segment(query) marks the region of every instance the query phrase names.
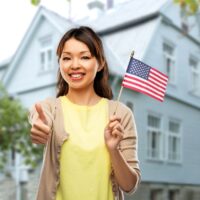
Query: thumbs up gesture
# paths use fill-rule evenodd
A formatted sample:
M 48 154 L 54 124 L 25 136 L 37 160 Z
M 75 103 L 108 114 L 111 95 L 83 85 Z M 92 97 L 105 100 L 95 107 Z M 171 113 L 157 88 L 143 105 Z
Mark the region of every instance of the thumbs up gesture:
M 38 144 L 46 144 L 49 136 L 50 134 L 50 128 L 47 123 L 47 119 L 46 118 L 43 110 L 40 104 L 38 103 L 36 104 L 35 105 L 35 109 L 38 115 L 38 117 L 32 125 L 31 132 L 31 138 L 33 143 Z

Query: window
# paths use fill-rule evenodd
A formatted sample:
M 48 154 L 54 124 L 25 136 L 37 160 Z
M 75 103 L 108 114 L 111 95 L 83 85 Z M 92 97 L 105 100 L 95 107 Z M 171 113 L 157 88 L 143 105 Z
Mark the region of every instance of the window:
M 165 70 L 167 75 L 169 79 L 169 83 L 175 83 L 175 63 L 174 52 L 174 48 L 173 46 L 168 44 L 169 43 L 163 43 L 163 47 L 164 59 Z
M 200 94 L 200 69 L 198 60 L 193 57 L 192 56 L 189 60 L 189 64 L 191 71 L 191 89 L 194 94 Z
M 42 72 L 51 70 L 53 67 L 53 53 L 52 40 L 50 36 L 47 36 L 40 39 L 40 60 L 41 70 Z
M 133 112 L 134 109 L 134 104 L 132 102 L 128 101 L 127 100 L 126 104 Z
M 163 200 L 163 190 L 161 189 L 153 189 L 152 191 L 151 189 L 150 196 L 150 200 Z
M 41 71 L 47 71 L 51 69 L 52 69 L 53 65 L 52 54 L 52 49 L 47 48 L 45 49 L 43 48 L 40 52 L 40 57 Z
M 149 159 L 157 160 L 161 160 L 162 158 L 162 144 L 161 127 L 161 119 L 159 117 L 151 115 L 148 115 L 148 123 L 147 140 L 148 144 L 147 145 L 147 155 Z
M 168 192 L 168 200 L 178 200 L 179 198 L 179 190 L 177 189 L 170 189 Z
M 168 160 L 172 162 L 180 162 L 181 158 L 181 139 L 180 128 L 180 124 L 179 122 L 170 120 L 168 126 Z

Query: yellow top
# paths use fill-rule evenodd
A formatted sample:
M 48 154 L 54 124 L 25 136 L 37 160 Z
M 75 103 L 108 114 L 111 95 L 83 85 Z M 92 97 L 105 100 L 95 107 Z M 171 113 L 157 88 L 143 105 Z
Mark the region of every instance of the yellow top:
M 61 99 L 65 123 L 65 128 L 69 135 L 69 139 L 62 144 L 60 159 L 60 182 L 57 191 L 56 200 L 114 200 L 114 199 L 110 177 L 111 169 L 109 154 L 105 145 L 104 138 L 104 129 L 108 121 L 108 100 L 102 98 L 96 105 L 88 106 L 77 105 L 68 100 L 64 95 Z

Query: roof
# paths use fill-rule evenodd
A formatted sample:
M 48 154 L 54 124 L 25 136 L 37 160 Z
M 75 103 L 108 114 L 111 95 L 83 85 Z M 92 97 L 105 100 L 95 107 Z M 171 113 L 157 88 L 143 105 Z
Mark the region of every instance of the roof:
M 134 57 L 140 60 L 143 60 L 145 56 L 146 52 L 148 52 L 149 51 L 150 43 L 160 23 L 160 18 L 156 18 L 156 19 L 150 21 L 150 22 L 139 25 L 131 29 L 129 29 L 125 31 L 121 31 L 118 36 L 118 37 L 115 38 L 115 41 L 112 40 L 114 48 L 112 49 L 121 57 L 119 58 L 118 59 L 120 64 L 123 68 L 121 75 L 123 75 L 124 70 L 127 68 L 128 63 L 130 54 L 134 51 Z M 109 44 L 110 40 L 109 36 L 105 42 Z M 121 39 L 119 41 L 119 38 L 123 38 Z M 119 57 L 119 56 L 115 56 L 118 57 Z
M 11 61 L 12 56 L 11 58 L 10 56 L 10 58 L 8 58 L 0 62 L 0 69 L 8 66 Z
M 90 20 L 89 18 L 86 20 L 80 20 L 79 23 L 82 24 L 87 21 L 87 24 L 93 27 L 96 31 L 100 31 L 117 26 L 121 23 L 121 25 L 130 21 L 134 21 L 134 20 L 160 12 L 169 0 L 139 0 L 141 1 L 135 0 L 131 0 L 131 1 L 120 4 L 106 12 L 102 12 L 102 14 L 95 20 Z

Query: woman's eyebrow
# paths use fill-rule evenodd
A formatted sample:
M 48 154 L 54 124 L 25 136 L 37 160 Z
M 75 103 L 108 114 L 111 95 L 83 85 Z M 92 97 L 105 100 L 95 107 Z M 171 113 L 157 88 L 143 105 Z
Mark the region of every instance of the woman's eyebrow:
M 87 51 L 80 51 L 79 54 L 90 53 L 91 55 L 91 52 L 86 50 Z M 61 53 L 63 54 L 74 54 L 72 52 L 68 52 L 64 51 L 64 52 Z

